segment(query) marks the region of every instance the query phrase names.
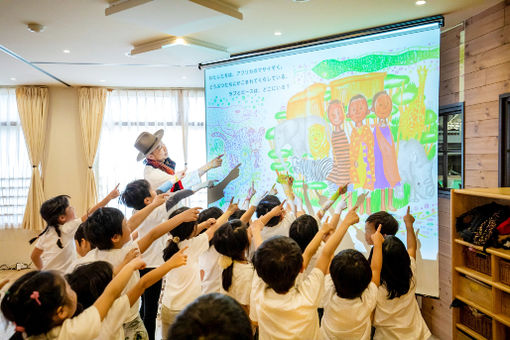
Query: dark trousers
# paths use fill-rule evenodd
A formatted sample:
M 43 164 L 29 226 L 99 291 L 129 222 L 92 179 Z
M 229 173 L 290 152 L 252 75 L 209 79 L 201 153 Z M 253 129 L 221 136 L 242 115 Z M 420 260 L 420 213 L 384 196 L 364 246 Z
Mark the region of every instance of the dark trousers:
M 159 299 L 162 287 L 162 280 L 160 280 L 147 289 L 145 291 L 141 297 L 142 298 L 142 302 L 140 311 L 140 315 L 144 323 L 146 329 L 149 336 L 149 340 L 155 340 L 156 320 L 157 316 Z M 146 268 L 139 271 L 141 277 L 149 272 L 155 268 Z

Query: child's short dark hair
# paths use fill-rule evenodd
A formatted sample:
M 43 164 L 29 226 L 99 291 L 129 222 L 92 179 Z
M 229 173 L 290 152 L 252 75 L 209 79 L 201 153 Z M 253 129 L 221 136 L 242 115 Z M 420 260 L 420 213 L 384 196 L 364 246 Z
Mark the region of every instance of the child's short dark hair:
M 385 286 L 388 292 L 388 299 L 396 298 L 406 294 L 410 289 L 412 277 L 412 271 L 410 265 L 410 257 L 404 244 L 400 239 L 395 236 L 386 236 L 382 248 L 383 262 L 381 272 L 381 285 Z
M 245 260 L 245 252 L 249 247 L 249 241 L 246 222 L 245 223 L 238 219 L 227 222 L 218 228 L 213 237 L 213 244 L 218 253 L 231 258 L 233 260 L 231 265 L 222 271 L 222 285 L 224 290 L 228 291 L 232 283 L 234 261 L 241 261 Z
M 129 183 L 120 197 L 120 201 L 125 205 L 129 207 L 134 209 L 139 210 L 143 209 L 146 205 L 144 201 L 146 197 L 151 197 L 151 193 L 150 191 L 151 187 L 148 181 L 144 179 L 140 179 Z
M 303 264 L 303 259 L 300 247 L 293 239 L 283 236 L 275 236 L 263 242 L 256 251 L 253 257 L 253 263 L 258 276 L 271 288 L 280 294 L 286 293 L 294 286 L 295 280 L 301 269 Z
M 176 243 L 172 238 L 163 252 L 163 259 L 166 261 L 172 257 L 176 253 L 179 251 L 178 243 L 187 239 L 191 236 L 195 229 L 197 223 L 196 221 L 184 222 L 178 226 L 174 228 L 171 232 L 172 237 L 176 237 L 180 240 Z M 182 207 L 177 209 L 170 214 L 169 219 L 170 219 L 179 214 L 189 209 L 189 207 Z
M 50 271 L 31 271 L 18 278 L 7 291 L 1 303 L 1 309 L 6 319 L 23 328 L 28 336 L 43 334 L 51 330 L 55 325 L 54 317 L 59 306 L 67 305 L 69 302 L 66 292 L 65 280 L 57 273 Z M 21 333 L 18 332 L 12 337 L 22 339 Z M 34 292 L 37 292 L 37 298 L 33 298 Z
M 266 214 L 271 211 L 274 207 L 281 204 L 281 203 L 278 197 L 273 195 L 266 195 L 260 202 L 257 207 L 256 210 L 257 217 L 260 217 Z M 274 216 L 266 225 L 266 227 L 272 227 L 276 225 L 280 222 L 280 216 Z
M 246 211 L 245 209 L 237 209 L 228 219 L 229 221 L 233 220 L 237 220 L 241 218 Z
M 63 249 L 63 246 L 61 242 L 61 232 L 58 219 L 61 215 L 66 215 L 66 210 L 69 205 L 69 200 L 70 196 L 66 195 L 60 195 L 50 199 L 46 201 L 41 205 L 40 212 L 42 218 L 46 221 L 47 225 L 45 229 L 37 236 L 29 240 L 30 245 L 37 240 L 40 236 L 44 234 L 48 231 L 50 227 L 54 228 L 57 234 L 58 238 L 56 243 L 59 248 Z
M 232 339 L 241 340 L 249 340 L 253 339 L 251 324 L 249 319 L 239 303 L 229 296 L 217 293 L 210 293 L 199 297 L 187 306 L 184 310 L 179 313 L 169 331 L 167 338 L 175 340 L 228 340 Z
M 296 241 L 300 248 L 303 253 L 306 248 L 311 241 L 318 232 L 318 225 L 317 221 L 314 217 L 310 215 L 304 214 L 295 219 L 292 223 L 289 230 L 289 237 Z
M 390 214 L 385 211 L 380 211 L 370 215 L 366 220 L 366 223 L 373 223 L 376 230 L 379 225 L 382 225 L 381 230 L 381 234 L 386 235 L 395 235 L 398 231 L 399 225 L 397 220 Z
M 331 278 L 333 282 L 338 296 L 347 299 L 353 299 L 361 296 L 363 292 L 368 286 L 372 278 L 372 271 L 369 263 L 363 254 L 356 250 L 352 249 L 347 249 L 339 252 L 333 259 L 330 266 L 330 270 Z
M 97 209 L 87 220 L 85 231 L 85 238 L 90 242 L 92 246 L 96 247 L 101 250 L 111 249 L 113 247 L 112 238 L 116 235 L 123 235 L 122 227 L 124 216 L 120 210 L 115 208 L 105 207 Z
M 110 263 L 103 261 L 97 261 L 90 263 L 81 265 L 75 268 L 72 273 L 66 275 L 65 277 L 72 289 L 76 292 L 78 301 L 81 308 L 78 310 L 83 310 L 93 305 L 94 303 L 100 296 L 113 277 L 113 268 Z
M 199 213 L 197 223 L 199 224 L 206 221 L 210 218 L 218 219 L 223 213 L 223 211 L 218 207 L 211 207 L 203 210 Z
M 81 246 L 81 241 L 84 240 L 88 241 L 90 243 L 85 234 L 85 230 L 87 225 L 87 221 L 86 221 L 82 223 L 81 223 L 77 229 L 74 235 L 74 240 L 76 240 Z M 96 247 L 91 244 L 91 249 L 93 249 Z

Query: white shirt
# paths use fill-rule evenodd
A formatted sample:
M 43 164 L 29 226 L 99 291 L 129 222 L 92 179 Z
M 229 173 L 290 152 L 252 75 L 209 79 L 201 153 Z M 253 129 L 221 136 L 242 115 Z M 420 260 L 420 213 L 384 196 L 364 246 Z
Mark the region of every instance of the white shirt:
M 124 340 L 125 338 L 123 324 L 129 316 L 130 308 L 129 297 L 125 294 L 115 300 L 104 319 L 101 325 L 101 329 L 99 335 L 95 340 Z
M 144 169 L 144 179 L 148 181 L 153 189 L 156 190 L 160 186 L 169 180 L 175 183 L 176 179 L 176 175 L 171 175 L 160 169 L 155 168 L 147 164 Z M 182 180 L 183 187 L 189 189 L 193 186 L 201 182 L 200 178 L 198 175 L 198 169 L 193 171 L 187 172 L 185 176 Z
M 201 295 L 201 291 L 200 270 L 198 262 L 199 256 L 209 248 L 209 239 L 207 233 L 203 233 L 195 237 L 178 243 L 180 249 L 187 246 L 189 248 L 183 253 L 188 256 L 186 265 L 174 269 L 165 276 L 165 284 L 162 301 L 162 304 L 172 311 L 179 311 L 185 308 L 191 302 Z
M 415 282 L 416 272 L 416 262 L 414 258 L 410 257 L 412 274 L 412 282 L 409 290 L 405 295 L 389 300 L 387 297 L 387 289 L 382 285 L 378 288 L 377 304 L 374 316 L 374 327 L 377 328 L 373 339 L 428 339 L 431 334 L 422 316 L 415 296 L 416 286 Z
M 273 227 L 269 227 L 265 226 L 261 231 L 261 237 L 263 241 L 264 241 L 274 236 L 289 236 L 289 232 L 291 224 L 296 218 L 294 214 L 287 212 L 285 216 L 281 222 Z M 249 250 L 249 259 L 251 259 L 255 251 L 255 242 L 251 242 Z
M 168 212 L 166 209 L 166 204 L 162 204 L 153 210 L 140 225 L 136 230 L 138 231 L 138 239 L 140 239 L 149 233 L 151 229 L 168 220 L 169 215 L 175 210 L 176 206 L 172 207 Z M 146 262 L 147 268 L 153 268 L 158 267 L 164 263 L 163 256 L 163 251 L 166 244 L 164 236 L 154 241 L 145 251 L 141 256 L 144 261 Z
M 267 286 L 261 278 L 260 279 L 255 271 L 252 286 L 252 290 L 250 298 L 250 317 L 253 321 L 258 322 L 259 328 L 259 338 L 263 340 L 270 339 L 293 339 L 314 340 L 318 338 L 319 332 L 319 323 L 317 309 L 323 287 L 324 279 L 324 275 L 322 271 L 315 267 L 311 272 L 304 280 L 293 287 L 285 294 L 279 294 Z
M 41 258 L 43 265 L 42 270 L 54 270 L 59 272 L 62 274 L 67 273 L 76 258 L 77 258 L 74 240 L 74 235 L 77 229 L 82 222 L 80 217 L 66 223 L 60 226 L 61 236 L 61 241 L 63 248 L 58 247 L 57 243 L 58 239 L 58 235 L 54 227 L 49 227 L 47 231 L 37 239 L 35 247 L 42 250 Z
M 82 313 L 75 317 L 66 319 L 61 325 L 53 328 L 48 333 L 31 336 L 27 339 L 34 340 L 58 340 L 81 339 L 93 339 L 98 337 L 101 329 L 101 321 L 99 313 L 95 306 L 91 306 L 83 311 Z
M 359 298 L 350 299 L 342 298 L 338 296 L 333 282 L 330 275 L 327 275 L 325 281 L 325 292 L 326 302 L 324 308 L 324 314 L 321 322 L 320 335 L 320 339 L 334 339 L 357 340 L 369 340 L 371 333 L 371 315 L 376 305 L 377 299 L 378 287 L 371 281 L 367 287 Z
M 221 280 L 221 276 L 222 270 L 218 263 L 220 255 L 213 246 L 210 246 L 208 250 L 199 256 L 199 264 L 200 270 L 204 272 L 204 275 L 201 284 L 201 288 L 202 294 L 206 294 L 216 292 L 220 293 Z
M 76 266 L 83 264 L 99 261 L 104 261 L 110 263 L 114 268 L 121 264 L 128 252 L 132 249 L 138 249 L 138 245 L 136 241 L 128 241 L 122 248 L 118 249 L 100 250 L 96 248 L 90 251 L 83 257 L 76 261 Z M 138 313 L 140 306 L 140 299 L 131 306 L 129 315 L 124 322 L 124 324 L 133 320 L 140 314 Z M 136 285 L 140 278 L 139 271 L 134 271 L 131 277 L 123 291 L 122 294 L 124 294 Z
M 254 273 L 254 266 L 250 263 L 243 263 L 234 261 L 232 278 L 232 283 L 228 291 L 225 291 L 221 285 L 221 293 L 232 297 L 238 301 L 242 305 L 249 305 L 250 303 L 251 284 L 252 284 Z

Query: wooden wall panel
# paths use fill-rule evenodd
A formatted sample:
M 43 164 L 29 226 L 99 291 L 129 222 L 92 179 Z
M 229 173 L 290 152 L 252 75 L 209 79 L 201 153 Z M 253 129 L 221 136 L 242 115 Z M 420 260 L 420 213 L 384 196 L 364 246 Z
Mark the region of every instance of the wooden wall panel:
M 492 154 L 474 155 L 465 155 L 465 170 L 477 170 L 494 169 L 498 169 L 498 156 L 497 152 Z
M 482 120 L 470 122 L 465 123 L 465 135 L 468 136 L 489 137 L 494 136 L 498 137 L 499 131 L 499 119 L 489 119 L 487 120 Z
M 494 119 L 499 119 L 499 98 L 498 100 L 494 100 L 490 102 L 480 103 L 481 104 L 467 105 L 465 107 L 465 122 L 472 122 L 481 120 Z

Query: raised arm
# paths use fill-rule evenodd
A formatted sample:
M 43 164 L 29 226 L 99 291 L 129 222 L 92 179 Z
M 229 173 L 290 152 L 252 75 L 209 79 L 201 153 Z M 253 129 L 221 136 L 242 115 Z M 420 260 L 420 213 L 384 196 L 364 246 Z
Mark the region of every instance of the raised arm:
M 408 206 L 407 212 L 403 219 L 406 227 L 407 241 L 407 250 L 410 257 L 416 258 L 417 243 L 413 225 L 415 221 L 415 218 L 410 213 L 410 206 Z
M 264 225 L 261 220 L 262 219 L 257 219 L 251 223 L 250 228 L 252 235 L 251 241 L 254 245 L 254 249 L 256 249 L 262 244 L 263 240 L 261 236 L 261 231 L 264 227 Z
M 119 196 L 120 194 L 118 188 L 120 184 L 120 183 L 116 185 L 116 186 L 104 199 L 99 202 L 94 206 L 87 211 L 86 214 L 81 217 L 81 221 L 83 222 L 87 220 L 88 216 L 89 216 L 98 209 L 104 207 L 113 199 Z
M 303 268 L 307 268 L 308 265 L 311 259 L 317 251 L 323 238 L 330 232 L 335 229 L 336 225 L 337 224 L 329 223 L 329 217 L 328 217 L 314 237 L 310 242 L 306 248 L 303 254 Z
M 220 167 L 222 164 L 222 158 L 224 155 L 225 154 L 221 154 L 210 161 L 198 169 L 198 173 L 199 177 L 200 177 L 206 173 L 208 171 L 214 168 Z
M 105 317 L 114 301 L 118 298 L 130 279 L 134 271 L 145 268 L 145 263 L 140 259 L 135 259 L 126 265 L 112 280 L 107 286 L 103 292 L 95 302 L 92 306 L 95 306 L 99 313 L 101 321 Z
M 335 250 L 337 248 L 344 236 L 350 226 L 359 222 L 359 216 L 357 215 L 355 210 L 350 210 L 346 215 L 344 219 L 339 226 L 328 240 L 325 245 L 321 254 L 316 264 L 316 268 L 320 269 L 323 273 L 327 274 L 328 267 Z
M 156 208 L 164 203 L 168 197 L 168 194 L 164 193 L 156 196 L 151 203 L 147 205 L 142 209 L 138 211 L 129 218 L 127 225 L 131 233 L 136 230 L 139 226 L 150 214 Z
M 150 246 L 153 242 L 164 235 L 169 232 L 182 223 L 195 221 L 198 219 L 199 209 L 201 209 L 196 207 L 188 209 L 166 221 L 153 228 L 142 238 L 138 242 L 138 246 L 141 253 L 144 253 Z
M 382 266 L 382 245 L 384 241 L 384 236 L 380 233 L 382 226 L 380 224 L 375 233 L 371 234 L 371 238 L 374 244 L 373 253 L 370 266 L 372 271 L 372 282 L 379 286 L 380 284 L 380 277 Z
M 184 247 L 181 249 L 168 260 L 160 266 L 144 275 L 140 279 L 134 287 L 130 289 L 127 293 L 131 307 L 138 300 L 145 290 L 154 284 L 161 279 L 171 270 L 181 266 L 185 265 L 187 261 L 187 255 L 184 254 L 184 251 L 189 247 Z
M 237 203 L 233 203 L 233 198 L 232 198 L 229 206 L 225 212 L 217 219 L 215 223 L 208 228 L 205 232 L 208 236 L 209 240 L 211 240 L 214 235 L 215 231 L 222 225 L 227 222 L 229 217 L 238 209 L 238 207 Z

